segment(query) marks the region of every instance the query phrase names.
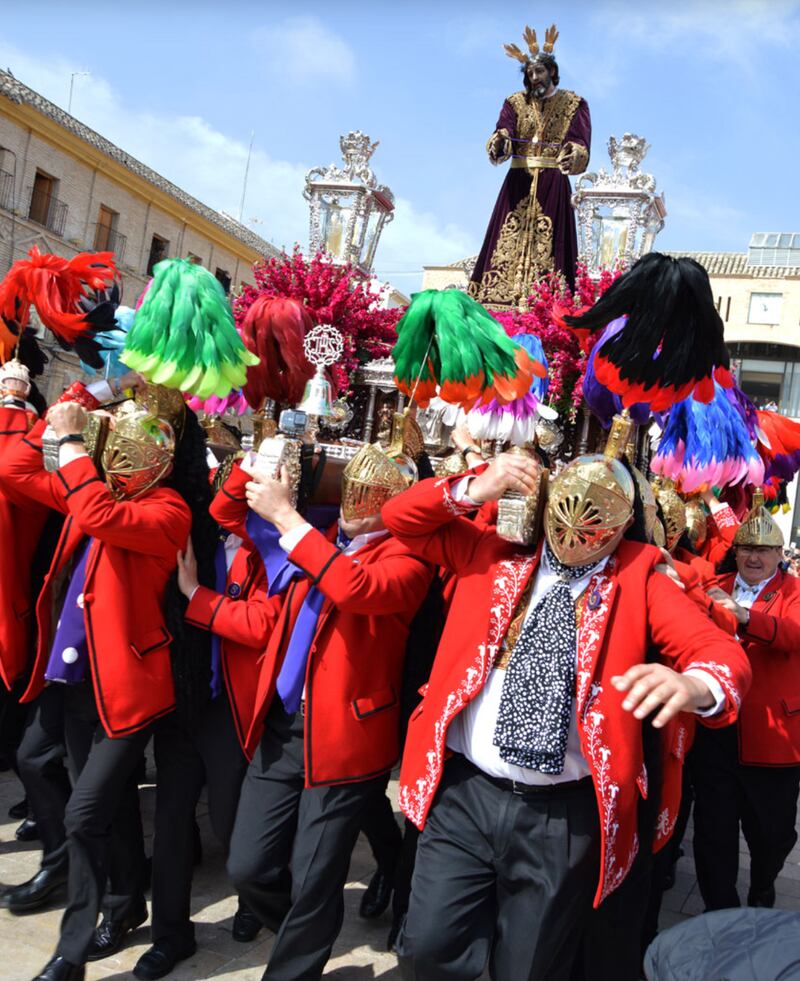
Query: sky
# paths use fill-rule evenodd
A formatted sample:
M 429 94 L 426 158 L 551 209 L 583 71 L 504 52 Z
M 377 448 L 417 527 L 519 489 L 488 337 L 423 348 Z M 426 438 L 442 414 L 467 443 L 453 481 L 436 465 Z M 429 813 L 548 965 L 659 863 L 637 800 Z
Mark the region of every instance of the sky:
M 579 92 L 590 104 L 593 126 L 591 171 L 608 164 L 607 137 L 633 131 L 652 145 L 641 169 L 653 174 L 666 196 L 668 216 L 656 248 L 679 251 L 744 251 L 754 231 L 800 231 L 796 171 L 800 157 L 798 125 L 800 0 L 561 0 L 557 3 L 348 0 L 295 4 L 233 0 L 137 0 L 50 2 L 4 4 L 0 66 L 66 109 L 72 72 L 90 72 L 74 79 L 72 114 L 208 205 L 238 217 L 250 138 L 255 135 L 242 221 L 277 247 L 307 246 L 308 212 L 302 193 L 306 171 L 339 161 L 338 138 L 348 130 L 361 130 L 380 143 L 371 162 L 377 177 L 396 194 L 396 218 L 384 231 L 376 261 L 376 273 L 407 293 L 420 287 L 422 265 L 451 263 L 478 252 L 505 169 L 491 167 L 483 149 L 505 97 L 521 87 L 517 63 L 504 56 L 503 42 L 519 43 L 526 22 L 541 32 L 555 19 L 561 34 L 556 47 L 563 87 Z

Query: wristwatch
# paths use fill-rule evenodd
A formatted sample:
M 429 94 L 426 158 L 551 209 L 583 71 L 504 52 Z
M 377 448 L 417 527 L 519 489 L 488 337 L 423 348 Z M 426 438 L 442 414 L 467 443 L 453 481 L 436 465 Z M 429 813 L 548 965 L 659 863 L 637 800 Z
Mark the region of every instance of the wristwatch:
M 483 455 L 480 447 L 475 444 L 472 444 L 468 446 L 463 448 L 461 452 L 466 456 L 468 454 L 475 454 L 482 457 Z
M 85 444 L 85 438 L 83 434 L 77 433 L 79 434 L 68 434 L 61 437 L 57 440 L 57 445 L 60 447 L 68 443 L 78 443 Z

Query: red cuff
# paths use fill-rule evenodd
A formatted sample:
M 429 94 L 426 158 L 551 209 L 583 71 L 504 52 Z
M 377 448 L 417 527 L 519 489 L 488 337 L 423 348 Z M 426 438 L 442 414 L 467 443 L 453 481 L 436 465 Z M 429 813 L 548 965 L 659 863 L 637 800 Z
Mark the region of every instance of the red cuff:
M 219 608 L 225 598 L 223 595 L 207 587 L 200 585 L 195 591 L 185 613 L 185 619 L 190 623 L 198 627 L 208 630 L 213 630 L 213 623 Z
M 69 402 L 79 404 L 88 411 L 93 411 L 99 408 L 101 404 L 88 390 L 83 383 L 76 381 L 66 389 L 56 402 L 55 404 Z

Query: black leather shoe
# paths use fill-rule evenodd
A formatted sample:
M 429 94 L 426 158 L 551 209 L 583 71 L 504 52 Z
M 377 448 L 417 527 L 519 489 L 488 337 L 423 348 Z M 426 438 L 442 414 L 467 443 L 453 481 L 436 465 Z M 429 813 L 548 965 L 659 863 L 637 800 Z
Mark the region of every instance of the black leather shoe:
M 776 901 L 776 891 L 774 885 L 764 890 L 757 892 L 749 891 L 747 899 L 747 906 L 762 908 L 773 908 Z
M 38 840 L 39 836 L 38 828 L 35 821 L 29 818 L 25 818 L 15 831 L 15 838 L 19 841 L 24 842 Z
M 262 923 L 248 907 L 241 903 L 234 917 L 232 927 L 232 938 L 236 941 L 244 943 L 252 942 L 255 939 L 262 927 Z
M 26 797 L 23 800 L 11 806 L 8 811 L 9 818 L 16 820 L 20 820 L 26 818 L 29 813 L 28 802 Z
M 155 981 L 168 975 L 176 966 L 180 962 L 192 956 L 196 951 L 196 944 L 193 939 L 189 945 L 177 947 L 165 939 L 153 944 L 140 958 L 133 969 L 133 975 L 143 981 Z
M 360 905 L 359 914 L 361 918 L 372 919 L 381 916 L 385 911 L 390 903 L 393 887 L 392 877 L 388 875 L 379 867 L 374 874 L 365 892 Z
M 126 935 L 139 927 L 147 920 L 148 915 L 146 907 L 118 920 L 112 920 L 105 915 L 96 930 L 87 955 L 87 961 L 95 961 L 113 955 L 121 948 Z
M 67 882 L 68 873 L 66 865 L 58 867 L 42 869 L 32 878 L 26 882 L 9 888 L 0 899 L 0 904 L 14 914 L 21 914 L 38 910 L 48 903 L 56 892 L 63 889 Z
M 59 956 L 54 956 L 40 973 L 36 975 L 33 981 L 84 981 L 85 977 L 85 969 L 83 965 L 74 965 Z

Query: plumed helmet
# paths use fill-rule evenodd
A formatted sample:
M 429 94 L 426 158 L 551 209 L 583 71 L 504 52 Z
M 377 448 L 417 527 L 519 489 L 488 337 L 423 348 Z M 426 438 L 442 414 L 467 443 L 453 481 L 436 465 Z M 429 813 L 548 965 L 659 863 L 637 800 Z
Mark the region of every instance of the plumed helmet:
M 655 497 L 660 508 L 663 519 L 667 551 L 673 552 L 687 526 L 686 512 L 684 503 L 671 480 L 659 480 L 654 483 Z
M 179 419 L 182 426 L 184 415 L 177 402 L 183 403 L 182 397 L 176 400 L 168 390 L 156 391 L 159 386 L 148 386 L 149 391 L 135 401 L 121 403 L 115 414 L 113 429 L 108 434 L 102 456 L 102 465 L 110 491 L 118 499 L 134 499 L 154 487 L 171 472 L 176 443 L 175 425 Z
M 628 417 L 615 416 L 605 452 L 577 457 L 551 482 L 545 513 L 544 524 L 547 541 L 558 560 L 570 567 L 596 562 L 613 553 L 633 518 L 635 491 L 634 480 L 620 460 L 630 436 L 632 424 Z
M 703 547 L 707 537 L 707 518 L 706 511 L 701 500 L 696 497 L 691 497 L 685 504 L 686 530 L 692 544 L 697 550 Z
M 364 445 L 349 462 L 343 471 L 341 513 L 345 521 L 369 517 L 379 513 L 383 505 L 392 497 L 411 486 L 418 478 L 416 460 L 424 448 L 424 439 L 418 424 L 411 416 L 403 413 L 394 413 L 390 443 L 384 450 L 379 443 Z

